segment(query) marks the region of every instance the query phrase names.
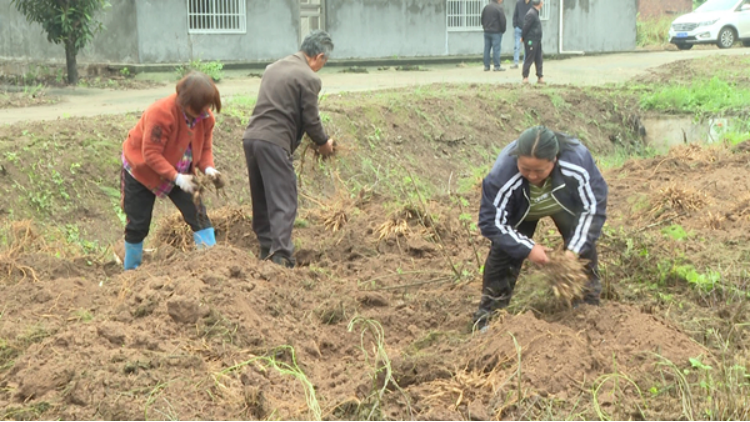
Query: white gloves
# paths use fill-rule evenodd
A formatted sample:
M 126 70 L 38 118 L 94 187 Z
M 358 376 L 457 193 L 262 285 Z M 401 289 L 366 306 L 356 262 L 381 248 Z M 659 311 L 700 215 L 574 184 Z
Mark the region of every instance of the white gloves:
M 190 193 L 194 193 L 198 186 L 194 179 L 194 176 L 185 174 L 178 174 L 174 182 L 178 187 L 185 192 Z
M 226 180 L 222 176 L 215 168 L 211 167 L 207 167 L 205 170 L 205 174 L 209 177 L 210 180 L 214 185 L 216 189 L 220 189 L 224 188 L 226 184 Z

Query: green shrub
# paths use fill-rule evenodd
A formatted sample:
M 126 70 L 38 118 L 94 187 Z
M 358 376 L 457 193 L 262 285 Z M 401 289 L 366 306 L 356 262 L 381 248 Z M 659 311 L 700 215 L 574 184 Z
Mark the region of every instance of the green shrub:
M 636 33 L 636 43 L 638 47 L 653 46 L 661 46 L 667 44 L 669 40 L 669 36 L 668 34 L 671 23 L 674 20 L 674 16 L 664 16 L 656 18 L 646 18 L 642 19 L 639 15 L 637 22 Z
M 219 82 L 223 77 L 223 64 L 219 61 L 204 62 L 200 59 L 195 59 L 186 65 L 178 66 L 175 70 L 178 80 L 193 70 L 202 72 L 212 78 L 214 82 Z

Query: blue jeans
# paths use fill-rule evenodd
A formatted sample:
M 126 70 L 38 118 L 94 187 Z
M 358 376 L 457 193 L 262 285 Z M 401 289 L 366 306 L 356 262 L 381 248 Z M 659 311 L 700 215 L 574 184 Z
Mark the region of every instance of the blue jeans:
M 485 69 L 490 69 L 490 49 L 493 53 L 493 60 L 495 69 L 500 69 L 500 50 L 501 46 L 502 34 L 500 33 L 490 33 L 484 32 L 484 65 Z
M 521 41 L 522 32 L 522 28 L 516 27 L 514 29 L 515 38 L 514 49 L 514 57 L 513 55 L 514 64 L 517 65 L 519 64 L 520 54 L 522 50 Z

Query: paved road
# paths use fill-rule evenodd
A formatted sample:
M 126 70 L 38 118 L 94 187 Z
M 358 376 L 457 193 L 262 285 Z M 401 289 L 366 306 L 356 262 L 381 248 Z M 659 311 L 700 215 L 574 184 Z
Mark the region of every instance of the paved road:
M 545 62 L 545 78 L 547 82 L 557 84 L 598 85 L 613 82 L 623 82 L 646 72 L 651 68 L 679 60 L 705 57 L 713 55 L 750 55 L 750 49 L 736 48 L 727 50 L 709 49 L 685 51 L 638 52 L 591 56 L 583 56 L 560 60 L 549 60 Z M 53 89 L 48 95 L 63 96 L 63 101 L 57 105 L 0 110 L 0 124 L 10 124 L 22 121 L 47 120 L 76 116 L 88 116 L 142 111 L 154 101 L 174 92 L 174 84 L 143 90 L 130 90 L 124 91 L 77 88 Z M 320 74 L 323 80 L 323 93 L 380 89 L 436 83 L 520 83 L 520 70 L 510 70 L 503 72 L 484 72 L 480 63 L 468 66 L 444 65 L 429 66 L 430 71 L 413 71 L 409 72 L 392 70 L 380 71 L 371 68 L 369 73 L 338 73 L 340 69 L 333 67 L 323 69 Z M 256 77 L 247 77 L 245 72 L 227 72 L 227 77 L 218 85 L 224 99 L 237 95 L 253 97 L 257 95 L 260 79 Z

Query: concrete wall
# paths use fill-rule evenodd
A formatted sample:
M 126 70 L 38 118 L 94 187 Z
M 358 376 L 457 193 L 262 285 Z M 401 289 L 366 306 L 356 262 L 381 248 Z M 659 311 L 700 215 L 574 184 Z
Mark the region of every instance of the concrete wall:
M 446 54 L 446 0 L 326 0 L 326 28 L 333 38 L 335 46 L 334 58 L 395 57 L 433 56 Z
M 210 35 L 200 34 L 188 34 L 187 12 L 185 0 L 138 0 L 138 34 L 141 63 L 183 63 L 194 59 L 209 60 L 220 60 L 224 62 L 267 60 L 278 58 L 296 52 L 299 47 L 298 37 L 299 13 L 297 0 L 246 0 L 247 32 L 243 34 Z
M 137 63 L 139 59 L 138 54 L 136 23 L 136 0 L 117 0 L 112 2 L 112 7 L 97 17 L 105 26 L 105 30 L 97 34 L 91 44 L 77 55 L 78 63 L 108 62 L 129 63 Z M 65 63 L 65 55 L 64 46 L 48 42 L 46 34 L 38 23 L 30 24 L 23 15 L 16 10 L 9 0 L 0 0 L 0 57 L 29 61 L 42 61 L 52 63 Z
M 673 16 L 682 14 L 693 10 L 693 0 L 638 0 L 638 11 L 642 19 L 657 18 L 664 16 Z
M 637 0 L 563 0 L 564 4 L 564 30 L 563 49 L 569 51 L 601 52 L 630 50 L 635 49 L 637 9 Z M 554 13 L 551 20 L 555 20 Z
M 445 0 L 363 0 L 356 2 L 349 0 L 327 0 L 327 30 L 331 33 L 336 46 L 334 54 L 335 58 L 366 58 L 462 55 L 482 55 L 484 43 L 482 30 L 447 31 Z M 508 28 L 503 38 L 501 50 L 503 60 L 512 58 L 514 43 L 512 18 L 515 7 L 515 0 L 505 0 L 503 4 L 508 22 Z M 546 51 L 557 51 L 557 40 L 558 16 L 556 11 L 552 20 L 542 22 L 546 37 L 543 47 Z M 552 10 L 558 10 L 553 3 Z M 370 44 L 367 40 L 377 40 Z

